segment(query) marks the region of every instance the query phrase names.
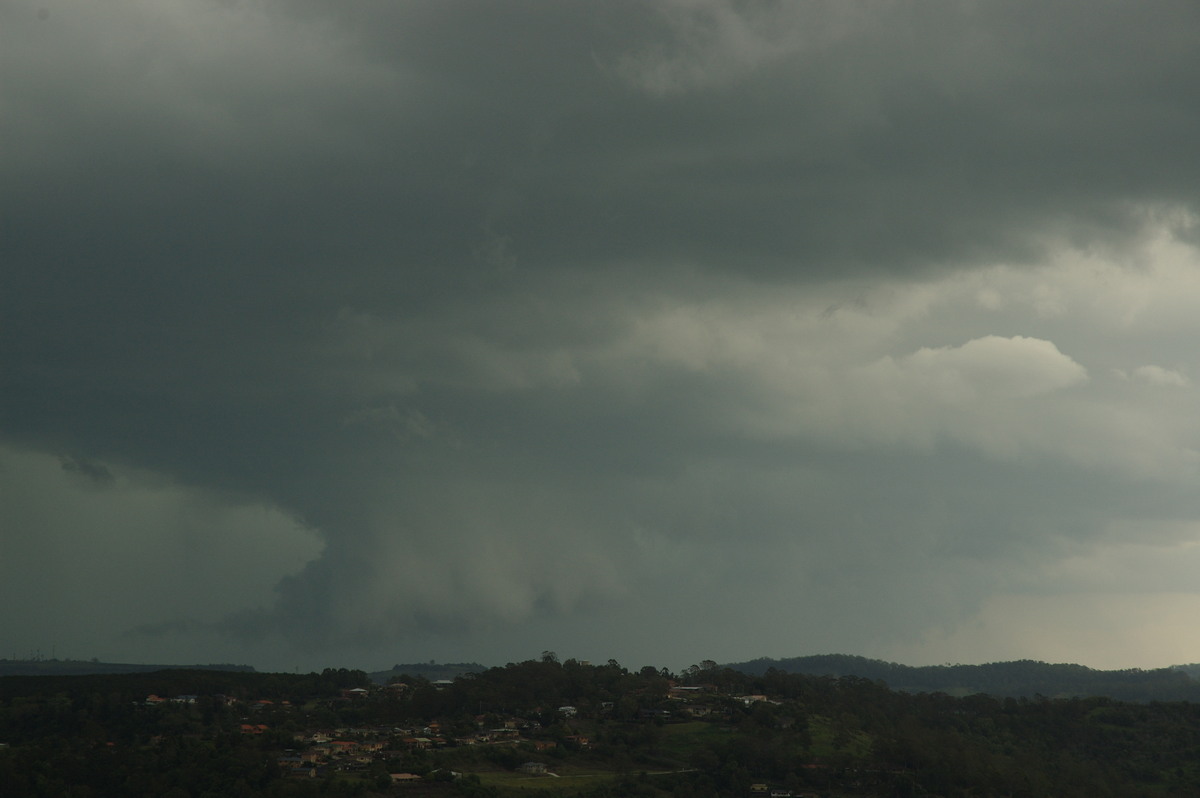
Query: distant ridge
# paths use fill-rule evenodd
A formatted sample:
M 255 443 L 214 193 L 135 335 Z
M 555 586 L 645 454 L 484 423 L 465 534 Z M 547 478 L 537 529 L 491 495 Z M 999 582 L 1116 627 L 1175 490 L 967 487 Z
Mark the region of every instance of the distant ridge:
M 959 696 L 980 693 L 1003 697 L 1053 697 L 1104 696 L 1127 701 L 1200 701 L 1200 684 L 1189 675 L 1189 665 L 1149 670 L 1135 669 L 1106 671 L 1075 664 L 1052 664 L 1030 660 L 971 665 L 908 666 L 859 656 L 832 654 L 779 659 L 763 658 L 726 665 L 731 669 L 754 676 L 762 676 L 769 670 L 818 676 L 850 676 L 885 682 L 892 689 L 911 693 L 936 692 Z
M 1200 663 L 1191 663 L 1189 664 L 1184 664 L 1171 666 L 1172 669 L 1181 671 L 1187 674 L 1194 679 L 1200 679 Z
M 390 679 L 401 676 L 409 676 L 425 679 L 429 681 L 450 680 L 471 673 L 481 673 L 489 668 L 477 663 L 438 663 L 431 661 L 422 663 L 394 664 L 390 670 L 372 672 L 368 674 L 372 681 L 378 684 L 386 684 Z
M 101 662 L 96 660 L 67 660 L 49 659 L 21 660 L 0 659 L 0 676 L 31 676 L 98 675 L 155 672 L 165 670 L 205 670 L 239 672 L 256 672 L 252 666 L 231 664 L 177 665 L 116 663 Z

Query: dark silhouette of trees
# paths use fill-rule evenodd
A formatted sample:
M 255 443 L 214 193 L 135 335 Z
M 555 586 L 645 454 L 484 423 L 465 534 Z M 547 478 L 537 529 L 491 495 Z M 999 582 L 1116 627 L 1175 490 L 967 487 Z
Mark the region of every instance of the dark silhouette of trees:
M 0 677 L 0 764 L 5 796 L 120 795 L 258 796 L 391 795 L 388 773 L 403 770 L 425 776 L 421 794 L 504 796 L 504 790 L 481 779 L 451 777 L 452 772 L 513 771 L 529 759 L 612 774 L 572 790 L 580 798 L 626 795 L 745 796 L 751 783 L 821 794 L 923 796 L 1194 796 L 1200 792 L 1200 705 L 1188 702 L 1129 703 L 1108 697 L 1016 697 L 898 692 L 869 676 L 792 674 L 773 667 L 751 675 L 705 662 L 676 674 L 650 665 L 631 672 L 613 660 L 598 666 L 545 655 L 436 684 L 419 677 L 403 679 L 404 689 L 377 688 L 360 698 L 344 692 L 365 682 L 363 672 L 336 668 L 313 674 L 170 672 L 98 676 Z M 332 770 L 313 781 L 286 778 L 278 763 L 280 752 L 294 745 L 295 735 L 314 728 L 419 728 L 428 724 L 442 730 L 439 749 L 396 750 L 349 773 Z M 520 736 L 502 744 L 455 747 L 454 740 L 505 724 L 520 724 Z M 243 734 L 245 723 L 265 727 Z M 150 693 L 170 700 L 147 703 Z

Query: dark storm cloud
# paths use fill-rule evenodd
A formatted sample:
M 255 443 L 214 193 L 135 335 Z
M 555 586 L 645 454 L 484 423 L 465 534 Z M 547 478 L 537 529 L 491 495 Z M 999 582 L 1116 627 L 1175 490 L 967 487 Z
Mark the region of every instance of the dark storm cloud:
M 86 476 L 139 467 L 230 501 L 274 504 L 323 535 L 325 551 L 278 584 L 276 605 L 230 612 L 229 628 L 280 631 L 314 646 L 589 612 L 661 599 L 663 568 L 718 592 L 784 562 L 798 562 L 783 594 L 861 605 L 847 629 L 903 625 L 874 606 L 913 618 L 1013 583 L 1007 571 L 985 580 L 991 558 L 1024 564 L 1046 541 L 1087 538 L 1106 514 L 1153 501 L 1117 475 L 1075 477 L 1105 461 L 1147 416 L 1069 397 L 1110 388 L 1084 355 L 1052 342 L 1086 335 L 1050 325 L 1046 287 L 1017 285 L 1040 311 L 977 327 L 929 303 L 929 324 L 872 284 L 912 285 L 1007 263 L 1032 269 L 1064 247 L 1134 252 L 1153 214 L 1198 209 L 1200 13 L 1192 3 L 542 3 L 133 3 L 0 6 L 0 65 L 6 145 L 1 155 L 0 434 L 27 450 L 64 452 L 63 468 Z M 933 550 L 974 563 L 927 596 L 901 601 L 912 580 L 878 578 L 892 562 L 918 563 Z M 1111 365 L 1183 388 L 1186 368 L 1140 361 Z M 216 622 L 174 616 L 144 620 L 161 638 Z M 1154 429 L 1144 463 L 1188 464 Z M 948 443 L 986 461 L 973 470 L 937 453 Z M 1162 503 L 1188 518 L 1195 509 L 1170 486 Z M 1070 485 L 1080 484 L 1031 501 L 1039 484 Z
M 466 12 L 452 6 L 432 12 L 397 38 L 389 26 L 375 27 L 377 57 L 400 60 L 443 92 L 449 141 L 458 144 L 473 198 L 488 198 L 487 216 L 530 261 L 685 257 L 725 268 L 805 273 L 845 266 L 913 266 L 985 254 L 1020 255 L 1037 235 L 1022 226 L 1078 225 L 1087 233 L 1119 221 L 1126 201 L 1191 197 L 1194 176 L 1181 164 L 1198 120 L 1184 101 L 1196 58 L 1191 41 L 1195 10 L 1180 4 L 1133 10 L 1122 4 L 1100 4 L 1086 10 L 1060 5 L 891 4 L 848 10 L 835 5 L 672 3 L 517 13 L 505 7 Z M 409 36 L 437 44 L 409 50 Z
M 231 63 L 178 64 L 164 44 L 138 49 L 80 84 L 70 72 L 32 78 L 31 101 L 16 110 L 30 136 L 48 132 L 26 119 L 55 105 L 56 137 L 69 162 L 50 179 L 38 169 L 6 195 L 22 234 L 40 242 L 103 242 L 112 226 L 143 225 L 139 241 L 122 241 L 121 260 L 201 258 L 212 272 L 239 280 L 238 260 L 255 260 L 256 279 L 236 287 L 265 290 L 272 274 L 325 289 L 336 258 L 356 260 L 354 271 L 403 295 L 381 272 L 422 273 L 455 268 L 452 287 L 462 287 L 464 261 L 500 245 L 526 269 L 621 259 L 684 258 L 730 269 L 764 268 L 795 274 L 857 262 L 869 266 L 919 264 L 1016 249 L 1049 223 L 1102 227 L 1118 221 L 1128 201 L 1181 201 L 1194 195 L 1195 175 L 1186 161 L 1198 122 L 1188 103 L 1197 57 L 1187 35 L 1196 23 L 1191 6 L 1099 4 L 1084 12 L 1067 6 L 884 6 L 856 13 L 811 3 L 797 9 L 750 4 L 722 14 L 710 3 L 562 8 L 465 7 L 453 4 L 377 9 L 360 4 L 331 21 L 311 12 L 298 21 L 243 12 L 225 24 L 256 23 L 271 56 L 292 53 L 280 66 L 247 51 L 263 40 L 250 36 L 228 51 Z M 752 23 L 765 13 L 778 29 Z M 54 213 L 35 213 L 48 200 Z

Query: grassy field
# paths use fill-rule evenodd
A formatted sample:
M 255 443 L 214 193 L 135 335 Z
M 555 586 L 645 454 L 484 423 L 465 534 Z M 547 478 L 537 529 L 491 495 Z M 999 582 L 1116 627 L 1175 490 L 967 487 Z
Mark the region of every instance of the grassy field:
M 732 738 L 736 734 L 732 730 L 713 723 L 698 721 L 667 724 L 662 727 L 659 748 L 664 755 L 686 762 L 695 751 L 705 745 L 713 742 Z
M 531 790 L 552 790 L 569 793 L 574 790 L 593 787 L 599 782 L 616 778 L 619 773 L 593 768 L 577 768 L 566 765 L 561 766 L 555 765 L 551 772 L 541 775 L 536 775 L 507 771 L 494 771 L 477 773 L 481 783 L 487 786 Z
M 569 795 L 574 792 L 595 787 L 599 783 L 615 780 L 629 775 L 645 774 L 650 776 L 687 770 L 691 754 L 704 745 L 716 740 L 732 737 L 734 732 L 711 723 L 689 722 L 667 724 L 657 728 L 658 737 L 655 755 L 635 763 L 626 756 L 623 766 L 615 761 L 582 761 L 564 762 L 554 757 L 540 757 L 531 753 L 530 760 L 546 762 L 548 773 L 535 775 L 497 768 L 464 766 L 464 772 L 473 772 L 485 786 L 517 790 L 553 791 Z
M 846 732 L 839 732 L 834 723 L 829 719 L 815 714 L 808 717 L 808 727 L 811 740 L 811 753 L 814 758 L 826 758 L 842 752 L 856 758 L 864 758 L 869 755 L 873 741 L 870 736 L 860 731 Z

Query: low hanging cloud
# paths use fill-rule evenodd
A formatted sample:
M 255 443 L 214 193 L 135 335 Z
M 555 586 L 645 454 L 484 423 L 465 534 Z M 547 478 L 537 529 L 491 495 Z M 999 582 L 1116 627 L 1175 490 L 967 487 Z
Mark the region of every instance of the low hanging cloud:
M 226 615 L 249 607 L 268 608 L 275 601 L 274 584 L 323 554 L 319 536 L 284 511 L 256 500 L 222 495 L 175 484 L 144 471 L 50 455 L 4 446 L 0 448 L 0 491 L 6 496 L 0 578 L 5 603 L 25 608 L 10 621 L 11 640 L 36 641 L 44 656 L 55 646 L 59 655 L 77 658 L 155 656 L 155 648 L 131 630 L 170 625 L 209 630 L 219 627 Z M 213 648 L 191 647 L 192 662 L 205 662 L 222 648 L 219 639 Z
M 1086 369 L 1060 352 L 1051 341 L 1019 336 L 1009 337 L 985 336 L 956 347 L 923 348 L 899 360 L 871 366 L 867 371 L 891 372 L 885 379 L 912 384 L 925 395 L 921 398 L 945 405 L 978 404 L 982 400 L 1022 400 L 1050 393 L 1086 381 Z
M 459 307 L 460 316 L 373 316 L 330 332 L 361 343 L 366 323 L 371 343 L 348 386 L 401 384 L 396 402 L 353 412 L 344 429 L 387 433 L 369 445 L 403 471 L 349 487 L 321 527 L 341 547 L 284 582 L 274 612 L 241 621 L 310 641 L 368 641 L 454 629 L 466 634 L 490 623 L 513 624 L 616 607 L 646 592 L 654 573 L 701 579 L 711 545 L 733 521 L 742 538 L 796 568 L 785 592 L 798 602 L 857 589 L 858 577 L 829 584 L 828 570 L 883 568 L 910 559 L 916 572 L 931 568 L 929 547 L 1000 552 L 1018 564 L 1073 540 L 1092 546 L 1104 541 L 1106 503 L 1074 519 L 1068 492 L 1032 502 L 1026 487 L 990 485 L 992 521 L 974 537 L 952 531 L 977 511 L 970 468 L 956 460 L 954 477 L 943 471 L 946 450 L 972 452 L 996 463 L 989 481 L 1016 469 L 1064 475 L 1079 469 L 1123 502 L 1140 481 L 1187 484 L 1195 465 L 1186 433 L 1191 415 L 1151 412 L 1043 337 L 976 334 L 981 328 L 1028 327 L 1045 318 L 1039 297 L 1074 281 L 1073 259 L 1020 274 L 997 271 L 873 289 L 867 296 L 848 286 L 765 293 L 753 283 L 719 279 L 693 299 L 645 296 L 636 304 L 609 305 L 609 296 L 551 292 L 559 302 L 525 312 L 521 336 L 492 308 Z M 875 593 L 950 622 L 975 605 L 967 597 L 1004 579 L 983 574 L 989 561 L 969 554 L 917 598 L 907 578 L 892 583 L 875 574 Z M 1071 293 L 1074 303 L 1047 321 L 1049 334 L 1125 290 L 1118 282 Z M 848 483 L 874 458 L 910 464 L 887 490 Z M 928 337 L 933 329 L 965 343 L 906 348 L 897 342 Z M 989 290 L 1005 298 L 986 315 L 960 315 Z M 1191 282 L 1195 260 L 1155 290 L 1166 296 Z M 787 468 L 752 452 L 761 446 L 784 447 L 796 465 Z M 347 526 L 349 500 L 372 509 L 357 531 Z M 841 468 L 814 458 L 813 444 L 850 458 Z M 485 421 L 498 406 L 506 408 L 507 429 Z M 960 490 L 962 505 L 946 505 L 938 492 Z M 452 396 L 459 405 L 454 415 L 433 398 Z M 1142 276 L 1113 271 L 1113 280 L 1138 282 Z M 765 566 L 752 555 L 743 578 Z M 514 409 L 525 403 L 540 408 L 534 416 Z M 1085 348 L 1084 361 L 1110 355 Z M 878 604 L 859 609 L 865 619 Z
M 1181 372 L 1155 365 L 1145 365 L 1133 369 L 1132 376 L 1136 379 L 1153 386 L 1168 387 L 1185 387 L 1189 385 L 1189 380 Z

